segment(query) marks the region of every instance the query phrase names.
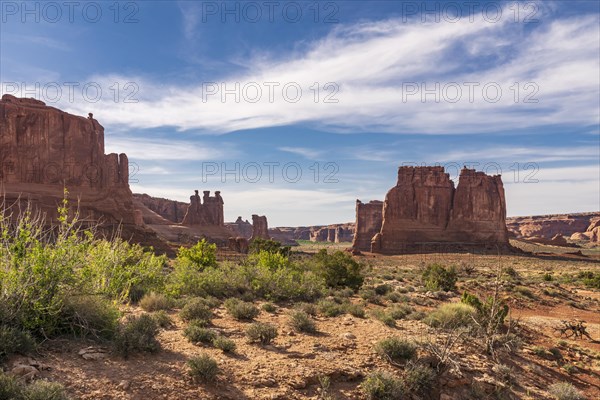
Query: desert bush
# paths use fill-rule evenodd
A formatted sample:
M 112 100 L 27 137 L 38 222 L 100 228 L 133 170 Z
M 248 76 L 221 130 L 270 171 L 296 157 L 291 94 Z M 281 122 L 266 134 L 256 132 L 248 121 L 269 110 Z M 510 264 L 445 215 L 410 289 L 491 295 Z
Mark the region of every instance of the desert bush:
M 208 383 L 215 381 L 217 376 L 219 373 L 219 368 L 217 362 L 207 354 L 203 354 L 196 357 L 191 358 L 187 363 L 189 369 L 189 373 L 193 381 L 197 382 Z
M 410 360 L 416 356 L 417 345 L 413 342 L 397 337 L 390 337 L 380 341 L 375 344 L 375 349 L 378 354 L 392 363 L 397 363 Z
M 555 383 L 549 386 L 549 394 L 557 400 L 585 400 L 585 396 L 579 391 L 571 384 L 566 382 L 558 382 L 560 383 Z
M 217 266 L 216 253 L 217 249 L 215 244 L 210 243 L 205 239 L 203 239 L 190 248 L 181 247 L 178 251 L 176 260 L 176 264 L 190 266 L 197 270 L 203 270 L 204 268 Z
M 225 301 L 224 305 L 230 315 L 236 319 L 242 321 L 250 321 L 254 319 L 258 315 L 260 311 L 254 304 L 247 302 L 241 301 L 235 298 L 230 298 Z
M 388 313 L 382 310 L 375 310 L 371 313 L 373 317 L 381 322 L 385 325 L 391 327 L 396 327 L 396 320 Z
M 410 363 L 405 370 L 404 375 L 404 381 L 409 391 L 420 394 L 430 393 L 435 385 L 437 374 L 435 370 L 428 366 L 420 364 L 414 364 Z
M 274 240 L 268 239 L 257 238 L 252 240 L 249 246 L 249 251 L 251 254 L 254 253 L 266 252 L 275 254 L 276 253 L 281 255 L 285 257 L 289 257 L 291 250 L 291 246 L 284 246 L 279 242 Z
M 345 308 L 343 305 L 339 304 L 332 300 L 324 299 L 319 302 L 317 306 L 321 314 L 328 317 L 335 317 L 341 315 L 345 313 Z
M 391 308 L 387 311 L 390 316 L 395 320 L 402 319 L 409 315 L 410 314 L 415 311 L 414 308 L 408 305 L 398 305 Z
M 115 338 L 114 343 L 115 350 L 124 357 L 128 357 L 131 352 L 157 352 L 160 348 L 160 344 L 155 337 L 158 333 L 158 326 L 153 318 L 147 314 L 143 314 L 138 317 L 134 316 L 128 317 L 125 322 L 120 325 Z
M 78 270 L 78 279 L 85 284 L 85 289 L 88 293 L 103 294 L 112 299 L 124 302 L 139 299 L 143 293 L 154 291 L 159 292 L 164 289 L 165 279 L 164 269 L 166 265 L 166 256 L 155 256 L 153 253 L 144 251 L 143 247 L 120 239 L 115 239 L 111 241 L 96 241 L 87 250 L 84 266 Z
M 206 304 L 205 300 L 201 298 L 190 298 L 184 306 L 180 312 L 180 316 L 182 320 L 187 321 L 196 320 L 200 320 L 211 321 L 213 314 L 210 308 Z
M 422 279 L 426 288 L 430 290 L 439 291 L 437 290 L 452 291 L 456 289 L 457 274 L 454 267 L 446 268 L 439 264 L 429 264 L 422 274 Z
M 192 343 L 196 343 L 211 344 L 217 336 L 216 332 L 214 330 L 207 328 L 203 325 L 202 320 L 197 320 L 201 323 L 193 323 L 196 321 L 193 321 L 185 328 L 183 333 L 186 338 Z
M 262 310 L 269 313 L 275 313 L 277 309 L 277 308 L 273 303 L 267 302 L 268 303 L 264 303 L 261 307 Z
M 0 325 L 0 362 L 6 357 L 11 354 L 16 353 L 26 354 L 35 348 L 35 341 L 28 332 L 12 327 L 4 326 Z
M 519 274 L 514 267 L 510 266 L 502 268 L 502 274 L 506 275 L 511 278 L 515 280 L 517 280 L 520 278 Z
M 68 397 L 64 388 L 60 383 L 54 382 L 50 382 L 46 380 L 37 380 L 28 385 L 24 390 L 24 400 L 68 400 Z
M 21 383 L 14 377 L 6 374 L 0 369 L 0 399 L 5 400 L 24 400 L 23 397 L 24 397 L 23 390 Z
M 588 272 L 580 273 L 580 277 L 581 277 L 584 284 L 589 287 L 597 289 L 600 289 L 600 273 L 595 273 L 595 274 L 591 271 L 586 271 Z
M 403 300 L 404 298 L 405 297 L 398 292 L 389 292 L 391 293 L 387 293 L 384 297 L 386 300 L 392 303 L 397 303 Z
M 345 307 L 346 312 L 355 317 L 360 318 L 365 318 L 366 314 L 365 308 L 361 305 L 360 304 L 356 304 L 348 303 Z
M 90 336 L 100 339 L 112 339 L 117 331 L 120 314 L 119 310 L 110 302 L 102 296 L 71 296 L 66 298 L 61 313 L 61 332 L 72 334 L 77 337 L 86 337 Z
M 381 285 L 377 285 L 374 289 L 376 294 L 379 295 L 385 295 L 391 292 L 393 288 L 388 284 L 382 284 Z
M 139 306 L 147 312 L 151 312 L 163 310 L 167 310 L 171 307 L 171 303 L 169 299 L 163 294 L 151 292 L 142 297 L 139 302 Z
M 318 311 L 316 305 L 311 303 L 299 303 L 294 306 L 294 309 L 305 313 L 312 316 L 316 316 Z
M 236 345 L 234 341 L 226 337 L 222 336 L 217 336 L 217 337 L 213 339 L 212 343 L 215 348 L 219 349 L 225 353 L 232 353 L 236 350 Z
M 250 342 L 263 344 L 264 345 L 270 344 L 277 336 L 277 329 L 274 325 L 265 323 L 253 323 L 248 327 L 246 331 L 246 335 Z
M 348 287 L 357 290 L 362 286 L 364 279 L 362 273 L 363 265 L 356 261 L 347 253 L 340 251 L 329 254 L 326 249 L 322 249 L 314 256 L 315 270 L 317 275 L 323 278 L 327 286 L 332 287 Z
M 377 295 L 377 294 L 373 288 L 364 288 L 359 291 L 359 293 L 360 297 L 364 300 L 370 303 L 375 304 L 380 304 L 382 303 L 381 298 L 381 296 Z
M 297 332 L 310 333 L 316 333 L 316 326 L 314 322 L 308 314 L 302 311 L 292 311 L 289 316 L 289 324 L 291 328 Z
M 151 314 L 153 316 L 152 317 L 160 328 L 167 329 L 173 326 L 173 322 L 171 318 L 168 313 L 164 310 L 160 310 Z
M 495 364 L 492 369 L 496 376 L 499 381 L 505 384 L 511 384 L 515 383 L 516 378 L 514 372 L 514 371 L 511 367 L 504 364 Z
M 494 319 L 491 322 L 502 325 L 509 311 L 509 306 L 502 301 L 494 303 L 494 298 L 489 296 L 484 303 L 477 297 L 466 292 L 464 292 L 461 298 L 461 303 L 469 305 L 475 308 L 477 314 L 476 321 L 482 325 L 485 325 L 489 319 Z
M 461 327 L 469 327 L 473 325 L 473 318 L 476 314 L 476 309 L 467 304 L 459 303 L 448 303 L 442 305 L 425 317 L 422 321 L 431 326 L 446 329 L 451 329 Z
M 368 400 L 400 400 L 404 399 L 407 392 L 406 386 L 402 379 L 396 377 L 388 372 L 380 371 L 375 371 L 367 376 L 361 385 L 362 391 Z

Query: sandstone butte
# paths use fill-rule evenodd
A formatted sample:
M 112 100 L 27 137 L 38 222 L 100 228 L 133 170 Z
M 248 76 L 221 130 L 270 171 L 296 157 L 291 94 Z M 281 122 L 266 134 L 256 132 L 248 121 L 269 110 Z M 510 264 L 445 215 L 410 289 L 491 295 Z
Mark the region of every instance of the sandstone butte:
M 399 167 L 397 185 L 389 190 L 383 203 L 375 201 L 365 204 L 357 200 L 355 236 L 352 248 L 357 251 L 369 250 L 373 252 L 385 254 L 398 254 L 425 251 L 472 249 L 499 250 L 504 251 L 510 248 L 506 223 L 506 206 L 503 186 L 501 176 L 489 176 L 484 173 L 465 168 L 461 172 L 457 188 L 442 167 Z
M 87 118 L 66 113 L 34 99 L 23 99 L 5 94 L 0 101 L 0 183 L 5 206 L 30 203 L 37 209 L 45 213 L 48 219 L 55 219 L 59 202 L 63 197 L 64 188 L 68 188 L 70 201 L 79 202 L 80 218 L 84 221 L 101 221 L 106 224 L 141 225 L 141 217 L 134 209 L 132 194 L 128 184 L 129 174 L 128 157 L 124 154 L 104 154 L 104 129 L 90 113 Z

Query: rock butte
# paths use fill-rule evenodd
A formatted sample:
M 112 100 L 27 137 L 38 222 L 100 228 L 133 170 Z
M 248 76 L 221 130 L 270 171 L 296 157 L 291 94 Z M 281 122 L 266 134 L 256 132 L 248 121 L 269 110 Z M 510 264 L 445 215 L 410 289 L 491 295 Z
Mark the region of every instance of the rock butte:
M 252 221 L 253 231 L 251 239 L 252 240 L 259 238 L 264 239 L 269 239 L 267 216 L 261 216 L 254 214 L 252 217 Z
M 461 171 L 459 183 L 456 189 L 443 167 L 399 167 L 397 185 L 389 190 L 383 203 L 381 229 L 371 238 L 371 251 L 386 254 L 398 254 L 425 251 L 440 251 L 440 245 L 445 250 L 456 250 L 476 248 L 505 250 L 510 248 L 506 223 L 506 208 L 503 185 L 500 176 L 489 176 L 484 173 L 466 168 Z M 354 250 L 366 249 L 368 236 L 379 223 L 379 215 L 375 209 L 379 207 L 378 203 L 372 202 L 365 205 L 357 201 L 357 233 L 354 244 Z
M 82 220 L 102 221 L 107 224 L 140 225 L 141 221 L 134 211 L 132 194 L 128 182 L 128 160 L 125 154 L 104 154 L 104 129 L 90 113 L 88 118 L 72 115 L 52 107 L 46 106 L 43 102 L 33 99 L 22 99 L 5 94 L 0 101 L 0 180 L 7 204 L 18 199 L 24 202 L 29 202 L 51 219 L 56 218 L 58 200 L 63 198 L 64 187 L 68 188 L 72 202 L 79 200 L 79 212 Z

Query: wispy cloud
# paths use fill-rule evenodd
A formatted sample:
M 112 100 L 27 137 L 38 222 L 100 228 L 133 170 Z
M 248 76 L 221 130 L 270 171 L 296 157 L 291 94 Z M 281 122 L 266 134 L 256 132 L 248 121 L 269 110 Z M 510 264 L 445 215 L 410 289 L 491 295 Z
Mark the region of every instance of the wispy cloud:
M 330 130 L 374 131 L 408 133 L 471 133 L 504 131 L 560 124 L 590 126 L 599 123 L 597 87 L 600 83 L 597 50 L 600 45 L 598 15 L 547 20 L 530 29 L 522 29 L 522 25 L 506 20 L 490 24 L 480 17 L 471 22 L 465 18 L 456 23 L 407 23 L 394 19 L 341 26 L 322 39 L 311 44 L 305 51 L 290 58 L 264 57 L 248 61 L 250 74 L 229 76 L 222 84 L 229 90 L 239 85 L 239 102 L 231 94 L 222 100 L 222 86 L 216 96 L 203 96 L 208 88 L 199 81 L 182 87 L 160 85 L 147 78 L 137 80 L 145 99 L 136 104 L 126 104 L 107 101 L 95 104 L 75 104 L 72 110 L 85 112 L 90 108 L 103 109 L 106 124 L 122 124 L 135 128 L 174 126 L 181 130 L 195 129 L 206 132 L 220 132 L 303 123 L 326 127 Z M 302 97 L 296 102 L 286 101 L 282 95 L 283 84 L 296 83 L 302 90 Z M 430 94 L 423 103 L 422 89 L 434 87 L 439 82 L 439 103 Z M 458 82 L 463 95 L 454 103 L 456 91 L 446 84 Z M 412 83 L 425 84 L 416 95 L 401 95 L 411 90 Z M 264 82 L 276 82 L 274 101 L 270 101 L 269 88 Z M 494 87 L 483 90 L 486 84 L 498 85 L 503 92 L 497 101 Z M 195 15 L 191 10 L 185 26 L 193 27 Z M 466 82 L 477 82 L 472 99 Z M 255 104 L 247 100 L 256 98 L 256 83 L 262 92 Z M 315 81 L 319 87 L 319 99 L 315 101 Z M 323 102 L 328 94 L 338 103 Z M 288 91 L 289 98 L 296 96 L 293 88 Z M 527 96 L 538 103 L 524 103 Z M 330 81 L 337 85 L 325 87 Z
M 281 151 L 299 155 L 310 160 L 316 160 L 322 158 L 323 152 L 318 150 L 300 147 L 279 147 L 278 149 Z
M 233 145 L 208 146 L 197 142 L 157 139 L 143 139 L 124 137 L 112 137 L 106 141 L 107 152 L 126 153 L 130 159 L 145 160 L 213 160 L 222 159 L 226 157 L 235 157 L 239 152 Z

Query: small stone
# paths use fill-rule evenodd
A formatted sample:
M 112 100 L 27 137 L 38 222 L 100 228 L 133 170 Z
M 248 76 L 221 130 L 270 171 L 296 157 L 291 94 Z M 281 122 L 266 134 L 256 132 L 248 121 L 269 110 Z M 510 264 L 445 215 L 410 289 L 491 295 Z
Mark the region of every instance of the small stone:
M 131 384 L 130 382 L 126 380 L 121 380 L 117 387 L 122 390 L 126 391 L 130 388 Z
M 356 338 L 357 337 L 353 334 L 349 332 L 345 332 L 340 335 L 343 339 L 350 340 L 355 340 Z

